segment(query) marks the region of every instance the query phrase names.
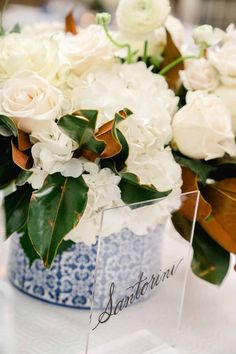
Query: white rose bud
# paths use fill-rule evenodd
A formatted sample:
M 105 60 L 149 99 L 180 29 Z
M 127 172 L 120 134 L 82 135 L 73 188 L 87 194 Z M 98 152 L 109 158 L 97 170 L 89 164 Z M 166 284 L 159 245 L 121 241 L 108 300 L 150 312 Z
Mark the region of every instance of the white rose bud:
M 221 98 L 223 102 L 230 112 L 231 114 L 233 128 L 235 135 L 236 133 L 236 87 L 229 87 L 221 86 L 213 93 L 216 95 Z
M 236 86 L 236 42 L 231 41 L 227 41 L 221 48 L 216 48 L 218 49 L 214 50 L 213 49 L 208 51 L 208 56 L 209 60 L 215 67 L 219 72 L 221 76 L 221 80 L 224 85 L 229 86 Z
M 118 25 L 121 31 L 134 34 L 145 34 L 153 31 L 164 24 L 165 21 L 170 12 L 170 5 L 169 0 L 120 0 L 117 10 L 116 16 Z
M 0 113 L 12 118 L 20 129 L 28 133 L 33 133 L 34 131 L 45 130 L 51 130 L 53 123 L 60 113 L 62 104 L 64 99 L 61 91 L 50 85 L 47 81 L 36 74 L 28 72 L 23 72 L 14 76 L 5 82 L 0 90 Z
M 173 139 L 181 153 L 191 158 L 208 160 L 223 157 L 227 153 L 231 156 L 236 156 L 236 146 L 233 133 L 230 114 L 220 99 L 214 95 L 210 95 L 200 91 L 196 91 L 195 93 L 189 92 L 187 96 L 187 104 L 177 112 L 173 120 Z
M 195 43 L 200 46 L 205 46 L 207 49 L 207 47 L 216 45 L 224 39 L 225 35 L 224 31 L 218 28 L 213 29 L 213 27 L 209 25 L 203 25 L 196 28 L 193 33 L 193 38 Z
M 186 61 L 185 66 L 185 70 L 180 72 L 180 76 L 183 83 L 186 89 L 191 91 L 198 90 L 204 90 L 210 92 L 215 90 L 219 85 L 219 77 L 214 67 L 210 64 L 208 60 L 201 58 L 202 59 L 190 60 Z

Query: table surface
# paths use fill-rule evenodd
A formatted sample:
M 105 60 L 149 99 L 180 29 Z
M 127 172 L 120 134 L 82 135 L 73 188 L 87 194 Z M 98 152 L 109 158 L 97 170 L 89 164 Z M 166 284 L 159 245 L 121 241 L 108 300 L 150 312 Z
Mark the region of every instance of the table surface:
M 179 354 L 236 354 L 236 338 L 235 334 L 236 322 L 236 308 L 235 304 L 236 284 L 236 274 L 232 269 L 221 287 L 217 287 L 200 280 L 191 273 L 188 280 L 183 315 L 183 322 L 177 346 Z M 13 288 L 14 302 L 15 334 L 14 337 L 16 340 L 16 354 L 78 354 L 84 350 L 89 315 L 89 311 L 68 309 L 45 303 L 32 298 L 24 294 Z

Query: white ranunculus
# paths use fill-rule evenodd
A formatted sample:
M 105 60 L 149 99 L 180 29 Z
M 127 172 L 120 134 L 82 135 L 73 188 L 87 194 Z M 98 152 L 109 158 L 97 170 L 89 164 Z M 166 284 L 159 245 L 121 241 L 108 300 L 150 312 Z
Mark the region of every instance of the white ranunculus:
M 214 49 L 208 51 L 208 56 L 209 60 L 219 72 L 221 76 L 221 80 L 224 85 L 229 86 L 236 86 L 236 42 L 231 41 L 227 41 L 222 47 Z
M 193 33 L 193 38 L 196 44 L 199 45 L 203 45 L 207 47 L 209 46 L 213 46 L 217 44 L 223 40 L 225 36 L 225 32 L 222 30 L 218 28 L 213 29 L 213 27 L 209 25 L 203 25 L 196 28 Z
M 214 94 L 222 99 L 223 102 L 230 112 L 231 114 L 233 128 L 235 135 L 236 133 L 236 87 L 232 87 L 220 86 L 215 92 L 214 90 Z
M 157 28 L 162 26 L 170 12 L 170 5 L 169 0 L 120 0 L 117 10 L 116 16 L 118 25 L 120 30 L 124 32 L 136 34 L 143 34 L 154 31 Z
M 225 42 L 229 41 L 233 41 L 236 42 L 236 31 L 235 24 L 231 23 L 227 28 L 226 31 Z
M 204 90 L 210 92 L 215 90 L 219 85 L 219 76 L 215 68 L 211 65 L 209 61 L 204 58 L 199 59 L 189 60 L 185 62 L 185 70 L 180 72 L 180 76 L 183 83 L 186 89 L 191 91 L 198 90 Z
M 20 129 L 28 133 L 32 133 L 35 131 L 43 130 L 45 131 L 50 130 L 55 119 L 59 117 L 63 101 L 63 95 L 59 90 L 49 84 L 47 81 L 36 74 L 29 72 L 22 72 L 6 81 L 0 90 L 0 113 L 4 114 L 13 119 L 19 128 Z
M 222 157 L 227 153 L 231 156 L 236 156 L 236 147 L 234 134 L 232 128 L 231 117 L 229 112 L 219 98 L 214 95 L 209 95 L 206 93 L 197 91 L 195 92 L 189 92 L 187 96 L 187 104 L 177 112 L 173 120 L 173 137 L 176 144 L 181 153 L 191 158 L 208 160 Z
M 19 34 L 10 34 L 0 37 L 0 81 L 6 80 L 17 73 L 25 70 L 34 72 L 45 78 L 51 82 L 53 82 L 60 68 L 60 64 L 59 49 L 57 41 L 50 36 L 39 36 Z
M 92 25 L 84 29 L 81 29 L 79 34 L 75 36 L 64 36 L 60 43 L 61 52 L 65 59 L 69 62 L 72 67 L 72 73 L 79 76 L 80 75 L 86 73 L 95 67 L 100 65 L 104 67 L 106 63 L 107 64 L 114 63 L 113 53 L 113 49 L 111 44 L 107 38 L 101 26 Z

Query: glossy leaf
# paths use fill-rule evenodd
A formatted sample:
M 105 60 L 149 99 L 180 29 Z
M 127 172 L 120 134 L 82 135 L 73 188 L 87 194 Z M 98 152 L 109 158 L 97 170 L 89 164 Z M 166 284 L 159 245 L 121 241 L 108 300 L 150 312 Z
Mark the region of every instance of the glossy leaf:
M 31 156 L 21 151 L 17 148 L 13 142 L 12 143 L 12 158 L 14 163 L 21 168 L 21 169 L 26 170 L 30 169 L 33 165 L 33 161 Z
M 29 205 L 32 193 L 31 185 L 27 184 L 22 187 L 18 187 L 16 191 L 5 198 L 6 225 L 6 232 L 8 237 L 12 235 L 14 232 L 18 231 L 26 224 L 28 216 Z
M 212 214 L 210 219 L 205 221 L 203 220 L 200 222 L 202 227 L 208 232 L 211 237 L 229 252 L 236 253 L 236 179 L 225 179 L 225 180 L 209 185 L 204 189 L 203 194 L 206 200 L 211 204 L 212 208 Z
M 197 176 L 202 183 L 205 184 L 210 175 L 215 169 L 215 167 L 210 165 L 203 161 L 199 160 L 190 159 L 178 152 L 173 152 L 173 155 L 177 163 L 188 168 L 197 175 Z
M 52 263 L 58 251 L 58 249 L 64 237 L 78 224 L 86 206 L 88 188 L 82 177 L 76 178 L 65 178 L 59 174 L 55 174 L 48 177 L 43 187 L 39 190 L 33 193 L 32 199 L 30 204 L 28 228 L 30 238 L 37 252 L 41 257 L 46 267 L 49 267 Z
M 20 243 L 23 250 L 25 254 L 29 261 L 30 266 L 32 266 L 35 260 L 40 259 L 40 257 L 39 255 L 34 248 L 34 247 L 29 237 L 27 228 L 25 227 L 19 232 L 18 233 L 20 237 Z M 66 241 L 63 240 L 61 244 L 58 249 L 58 254 L 60 254 L 69 250 L 74 244 L 74 242 L 70 240 Z
M 209 237 L 209 236 L 200 225 L 199 223 L 196 223 L 194 234 L 193 243 L 193 248 L 194 252 L 191 266 L 193 271 L 198 277 L 214 284 L 221 284 L 225 277 L 228 271 L 230 263 L 230 257 L 229 252 L 225 251 L 221 246 Z M 191 233 L 192 223 L 185 218 L 180 212 L 176 212 L 172 217 L 172 221 L 176 229 L 180 234 L 183 237 L 189 242 Z
M 33 173 L 34 172 L 30 171 L 21 170 L 18 176 L 17 177 L 15 182 L 16 186 L 22 186 L 27 183 L 28 180 Z
M 12 154 L 11 139 L 0 138 L 0 187 L 2 187 L 9 183 L 19 175 L 20 169 L 19 167 L 15 165 L 12 159 Z
M 82 111 L 81 114 L 83 113 L 83 116 L 73 115 L 67 115 L 61 118 L 58 123 L 59 128 L 63 131 L 63 133 L 69 136 L 73 140 L 78 143 L 79 147 L 82 148 L 87 149 L 99 155 L 102 153 L 105 147 L 105 143 L 97 140 L 94 135 L 95 135 L 95 129 L 97 116 L 98 112 L 96 111 L 86 111 Z
M 14 122 L 8 117 L 4 115 L 0 115 L 0 135 L 7 137 L 13 136 L 16 137 L 18 136 L 18 133 L 17 128 Z
M 147 201 L 165 197 L 169 195 L 171 191 L 161 192 L 157 191 L 155 187 L 150 185 L 144 185 L 140 184 L 138 177 L 134 174 L 130 173 L 120 173 L 121 179 L 121 183 L 120 181 L 119 187 L 121 190 L 121 197 L 124 203 L 129 204 Z
M 183 181 L 182 192 L 186 193 L 194 191 L 199 191 L 199 188 L 197 176 L 189 169 L 183 166 L 182 171 L 182 177 Z M 181 208 L 181 212 L 187 219 L 192 221 L 193 219 L 196 202 L 196 197 L 194 193 L 193 195 L 189 195 L 189 197 L 183 201 Z M 211 215 L 212 211 L 212 207 L 202 195 L 200 195 L 198 212 L 197 213 L 197 220 L 207 220 Z
M 73 11 L 70 11 L 66 17 L 65 20 L 65 31 L 71 33 L 75 35 L 77 35 L 78 32 L 77 31 L 76 23 L 73 13 Z
M 193 240 L 194 256 L 192 263 L 192 269 L 195 274 L 201 278 L 211 283 L 220 285 L 224 279 L 227 274 L 229 268 L 230 262 L 230 254 L 209 236 L 203 228 L 202 228 L 198 222 L 196 225 L 195 235 Z

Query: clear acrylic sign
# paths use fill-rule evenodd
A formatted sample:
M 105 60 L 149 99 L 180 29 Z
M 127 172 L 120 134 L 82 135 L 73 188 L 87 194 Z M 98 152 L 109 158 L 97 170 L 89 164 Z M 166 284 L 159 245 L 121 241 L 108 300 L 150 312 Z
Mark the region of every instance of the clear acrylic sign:
M 190 266 L 190 254 L 199 197 L 199 192 L 192 192 L 176 197 L 169 197 L 143 203 L 139 203 L 103 211 L 101 226 L 101 234 L 99 240 L 93 297 L 88 337 L 85 354 L 150 354 L 154 353 L 167 354 L 173 354 L 178 352 L 174 348 L 180 324 L 187 276 Z M 186 241 L 175 231 L 171 222 L 171 216 L 188 198 L 193 206 L 192 227 L 189 236 L 190 242 Z

